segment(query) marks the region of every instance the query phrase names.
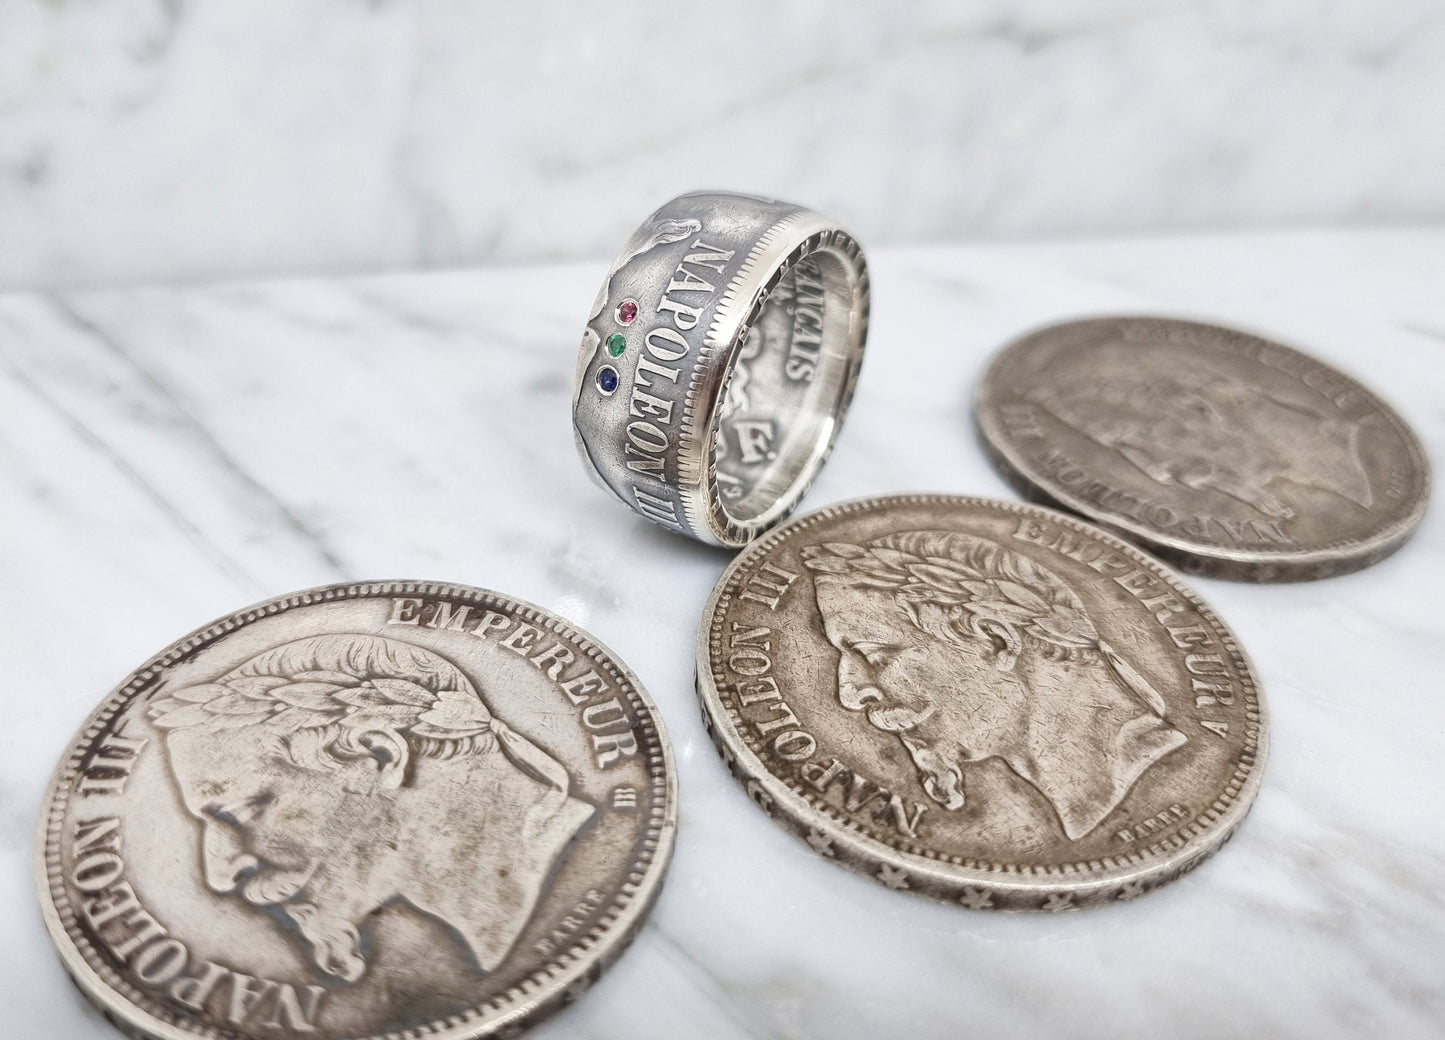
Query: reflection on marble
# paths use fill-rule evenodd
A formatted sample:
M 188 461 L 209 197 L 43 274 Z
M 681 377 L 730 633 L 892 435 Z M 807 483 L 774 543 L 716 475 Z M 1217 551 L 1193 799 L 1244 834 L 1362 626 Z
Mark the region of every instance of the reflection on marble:
M 735 0 L 724 10 L 660 10 L 637 0 L 591 5 L 321 0 L 207 4 L 166 0 L 10 0 L 0 13 L 0 287 L 55 287 L 242 274 L 399 268 L 608 255 L 646 213 L 680 190 L 725 186 L 796 200 L 852 225 L 871 245 L 976 235 L 1050 234 L 1330 220 L 1438 219 L 1445 215 L 1445 145 L 1437 99 L 1445 95 L 1445 10 L 1434 0 L 1322 5 L 1311 0 L 1103 0 L 852 5 Z
M 1435 508 L 1414 540 L 1385 564 L 1324 583 L 1267 587 L 1197 581 L 1251 653 L 1264 681 L 1275 734 L 1262 796 L 1236 838 L 1200 870 L 1135 902 L 1084 913 L 1007 917 L 928 903 L 843 872 L 767 821 L 726 773 L 702 728 L 692 686 L 695 621 L 727 557 L 636 520 L 590 484 L 575 457 L 568 419 L 574 345 L 602 268 L 597 263 L 402 276 L 0 296 L 0 589 L 0 647 L 9 716 L 0 763 L 0 897 L 12 910 L 0 996 L 10 1036 L 107 1040 L 118 1035 L 69 987 L 35 910 L 32 834 L 45 780 L 80 721 L 113 683 L 178 635 L 254 599 L 341 578 L 426 577 L 491 586 L 566 614 L 620 653 L 653 693 L 677 747 L 683 803 L 675 865 L 652 922 L 597 988 L 533 1035 L 558 1038 L 918 1037 L 1432 1037 L 1445 1024 L 1445 786 L 1439 781 L 1445 726 L 1437 659 L 1445 629 L 1445 511 Z M 967 408 L 971 388 L 992 350 L 1027 327 L 1083 313 L 1162 312 L 1230 322 L 1278 336 L 1362 377 L 1414 424 L 1435 459 L 1445 458 L 1445 299 L 1439 279 L 1445 229 L 876 250 L 874 329 L 853 413 L 808 505 L 900 489 L 1008 495 L 973 440 Z

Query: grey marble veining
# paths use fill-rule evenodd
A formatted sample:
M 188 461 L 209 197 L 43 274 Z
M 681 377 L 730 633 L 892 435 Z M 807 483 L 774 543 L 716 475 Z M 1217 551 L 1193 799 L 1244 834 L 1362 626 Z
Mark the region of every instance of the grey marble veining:
M 674 10 L 632 0 L 604 5 L 484 4 L 463 0 L 220 4 L 157 0 L 11 0 L 0 14 L 0 287 L 31 288 L 313 271 L 324 273 L 608 255 L 645 214 L 679 191 L 721 186 L 793 199 L 852 225 L 867 243 L 1311 222 L 1419 220 L 1445 217 L 1445 143 L 1437 99 L 1445 95 L 1445 11 L 1433 0 L 1241 3 L 1236 0 L 981 0 L 882 5 L 736 0 L 724 8 Z
M 0 740 L 0 896 L 13 911 L 0 979 L 7 1034 L 100 1040 L 118 1035 L 69 986 L 38 918 L 32 873 L 33 831 L 45 781 L 73 731 L 106 690 L 157 649 L 209 619 L 265 596 L 342 578 L 420 577 L 480 584 L 534 601 L 585 626 L 629 663 L 658 702 L 678 752 L 682 798 L 677 857 L 658 908 L 634 946 L 596 988 L 533 1035 L 584 1038 L 1171 1037 L 1428 1038 L 1445 1032 L 1445 785 L 1440 782 L 1445 723 L 1437 659 L 1445 632 L 1445 524 L 1437 507 L 1401 553 L 1374 568 L 1325 582 L 1274 587 L 1195 582 L 1239 636 L 1263 677 L 1275 735 L 1262 795 L 1237 837 L 1197 872 L 1131 903 L 1084 913 L 1007 917 L 929 903 L 846 874 L 770 823 L 727 775 L 702 728 L 692 682 L 696 620 L 727 556 L 638 521 L 585 479 L 569 428 L 570 380 L 582 320 L 605 263 L 592 263 L 372 277 L 0 296 L 0 642 L 10 723 Z M 875 249 L 873 333 L 853 412 L 806 508 L 886 491 L 929 490 L 1008 496 L 975 443 L 967 410 L 973 383 L 992 351 L 1025 328 L 1080 314 L 1129 311 L 1194 315 L 1274 334 L 1363 378 L 1415 426 L 1435 460 L 1445 457 L 1445 303 L 1440 266 L 1445 228 Z

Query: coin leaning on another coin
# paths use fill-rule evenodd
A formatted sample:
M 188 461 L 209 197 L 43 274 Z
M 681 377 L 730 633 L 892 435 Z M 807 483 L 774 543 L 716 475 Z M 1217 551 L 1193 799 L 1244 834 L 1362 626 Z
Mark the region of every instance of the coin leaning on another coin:
M 450 584 L 388 582 L 328 586 L 273 599 L 214 622 L 162 651 L 107 696 L 68 749 L 53 779 L 42 818 L 38 866 L 43 917 L 66 967 L 81 989 L 126 1033 L 163 1040 L 203 1037 L 434 1037 L 443 1040 L 512 1034 L 581 993 L 630 942 L 660 889 L 676 827 L 676 769 L 657 713 L 636 678 L 595 640 L 539 608 L 492 592 Z
M 1248 811 L 1259 786 L 1267 745 L 1267 723 L 1255 673 L 1227 627 L 1175 574 L 1119 539 L 1050 509 L 982 499 L 919 495 L 856 500 L 795 519 L 754 542 L 725 570 L 704 613 L 698 646 L 698 690 L 711 734 L 726 763 L 759 807 L 826 857 L 889 886 L 974 908 L 1064 910 L 1132 898 L 1195 867 L 1228 839 Z
M 1121 317 L 1074 321 L 1037 330 L 1008 345 L 991 363 L 975 394 L 975 418 L 987 452 L 1006 477 L 1026 496 L 1082 515 L 1151 550 L 1187 572 L 1262 582 L 1321 578 L 1367 567 L 1396 551 L 1419 525 L 1428 499 L 1429 467 L 1418 438 L 1390 407 L 1354 380 L 1296 350 L 1244 332 L 1176 319 Z

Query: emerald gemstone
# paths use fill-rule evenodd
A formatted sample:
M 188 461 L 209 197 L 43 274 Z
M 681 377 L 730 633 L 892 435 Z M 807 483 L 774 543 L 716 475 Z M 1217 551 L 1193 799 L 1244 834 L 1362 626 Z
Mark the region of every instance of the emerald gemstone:
M 621 333 L 614 333 L 607 338 L 607 348 L 610 356 L 617 357 L 623 354 L 626 348 L 626 339 Z

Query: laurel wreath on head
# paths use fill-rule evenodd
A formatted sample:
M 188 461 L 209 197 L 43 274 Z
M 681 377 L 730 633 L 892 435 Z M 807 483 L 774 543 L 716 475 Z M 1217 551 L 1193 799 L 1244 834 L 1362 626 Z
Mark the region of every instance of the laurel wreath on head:
M 1024 557 L 983 540 L 932 532 L 913 532 L 865 545 L 832 542 L 802 548 L 803 564 L 811 571 L 848 584 L 891 591 L 916 623 L 933 634 L 947 636 L 930 622 L 924 607 L 939 612 L 948 629 L 987 638 L 993 624 L 1066 654 L 1080 650 L 1098 652 L 1142 705 L 1162 719 L 1168 710 L 1160 694 L 1101 637 L 1076 593 L 1054 574 Z M 903 545 L 948 545 L 948 556 L 911 551 Z
M 945 609 L 951 620 L 963 622 L 968 629 L 977 631 L 979 621 L 994 620 L 1035 639 L 1064 648 L 1093 649 L 1099 637 L 1076 596 L 1062 583 L 1033 566 L 1021 556 L 1009 561 L 1017 577 L 1033 587 L 1000 573 L 999 561 L 982 546 L 975 551 L 980 558 L 924 556 L 883 545 L 863 546 L 837 542 L 804 548 L 805 566 L 814 571 L 846 579 L 850 583 L 892 591 L 907 602 L 931 603 Z

